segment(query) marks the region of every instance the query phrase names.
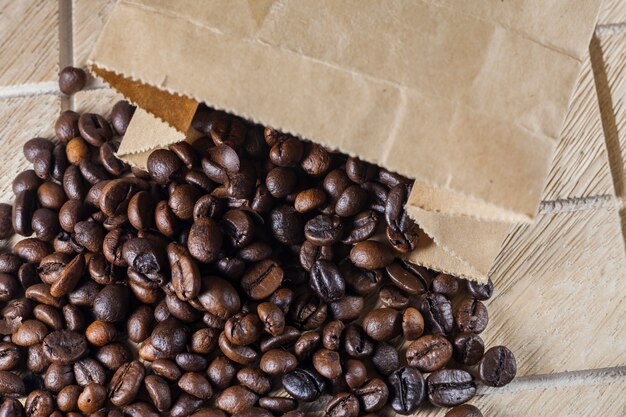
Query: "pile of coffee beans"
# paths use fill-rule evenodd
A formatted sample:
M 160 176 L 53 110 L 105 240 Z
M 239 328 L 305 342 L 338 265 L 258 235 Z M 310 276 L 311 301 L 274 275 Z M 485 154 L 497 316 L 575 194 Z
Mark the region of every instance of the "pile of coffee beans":
M 64 111 L 56 122 L 56 140 L 33 138 L 22 149 L 33 168 L 18 174 L 13 182 L 14 204 L 0 204 L 0 238 L 7 239 L 15 233 L 25 237 L 9 252 L 0 253 L 0 292 L 1 312 L 0 375 L 1 417 L 124 416 L 218 417 L 223 416 L 304 416 L 303 404 L 318 400 L 327 417 L 373 416 L 387 408 L 404 415 L 414 414 L 423 403 L 454 408 L 474 397 L 478 382 L 495 387 L 506 385 L 516 375 L 515 357 L 505 346 L 485 348 L 480 335 L 489 321 L 484 301 L 492 296 L 493 283 L 482 285 L 431 271 L 399 258 L 415 248 L 420 230 L 403 209 L 413 182 L 401 176 L 358 159 L 203 106 L 198 110 L 193 126 L 205 135 L 193 143 L 177 143 L 150 153 L 146 171 L 128 167 L 115 154 L 135 109 L 123 100 L 113 107 L 110 121 L 99 115 Z M 477 408 L 465 405 L 450 410 L 449 416 L 481 416 Z

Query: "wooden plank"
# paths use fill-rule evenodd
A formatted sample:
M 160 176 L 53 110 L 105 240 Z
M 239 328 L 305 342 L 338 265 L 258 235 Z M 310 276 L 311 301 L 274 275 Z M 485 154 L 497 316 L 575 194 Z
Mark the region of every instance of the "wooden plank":
M 609 167 L 607 154 L 591 62 L 590 56 L 587 56 L 578 79 L 562 131 L 560 142 L 557 146 L 552 166 L 543 193 L 543 200 L 555 200 L 571 198 L 582 198 L 597 195 L 614 194 L 613 181 Z
M 504 242 L 504 249 L 496 261 L 493 278 L 495 286 L 494 296 L 488 303 L 491 321 L 483 336 L 487 346 L 505 344 L 514 351 L 518 359 L 519 375 L 546 374 L 567 371 L 626 365 L 626 349 L 616 348 L 626 346 L 626 259 L 620 217 L 616 208 L 600 208 L 593 210 L 544 214 L 539 216 L 533 225 L 519 225 Z
M 611 24 L 626 23 L 626 2 L 623 0 L 605 0 L 599 14 L 598 24 L 602 25 Z
M 11 185 L 13 179 L 17 173 L 32 167 L 30 163 L 26 161 L 22 152 L 22 146 L 28 140 L 34 137 L 52 138 L 54 134 L 54 124 L 60 111 L 60 98 L 55 95 L 44 95 L 40 96 L 22 97 L 0 99 L 0 150 L 0 179 L 0 201 L 9 202 L 13 200 Z
M 58 2 L 49 0 L 0 0 L 0 17 L 2 21 L 0 28 L 0 37 L 2 44 L 0 48 L 0 77 L 0 86 L 14 86 L 20 84 L 27 84 L 57 81 L 59 48 Z
M 102 114 L 105 118 L 109 118 L 111 109 L 115 103 L 123 98 L 123 96 L 112 89 L 106 88 L 100 88 L 102 89 L 81 91 L 74 96 L 74 110 L 80 113 L 88 112 Z

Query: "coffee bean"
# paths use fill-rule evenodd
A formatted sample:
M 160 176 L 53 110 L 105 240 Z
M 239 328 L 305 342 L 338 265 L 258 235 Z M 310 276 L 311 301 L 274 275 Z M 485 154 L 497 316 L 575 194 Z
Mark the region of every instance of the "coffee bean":
M 75 332 L 67 330 L 57 330 L 46 336 L 43 340 L 43 345 L 44 353 L 49 360 L 54 363 L 65 364 L 72 364 L 86 354 L 87 350 L 87 344 L 84 336 Z
M 335 213 L 341 217 L 349 217 L 355 215 L 363 209 L 367 201 L 367 194 L 362 188 L 356 185 L 350 185 L 338 196 L 335 206 Z
M 134 400 L 142 385 L 145 374 L 145 367 L 138 361 L 133 361 L 125 364 L 116 371 L 111 379 L 109 390 L 109 394 L 110 400 L 114 405 L 119 406 L 130 404 Z
M 392 339 L 401 333 L 402 318 L 400 313 L 396 310 L 388 308 L 380 308 L 371 311 L 366 315 L 363 321 L 363 326 L 368 336 L 377 341 L 384 341 Z
M 88 145 L 86 141 L 81 137 L 74 137 L 67 143 L 66 148 L 66 156 L 69 163 L 75 166 L 78 171 L 78 166 L 89 158 L 90 150 Z
M 57 393 L 64 387 L 73 383 L 74 381 L 74 374 L 71 365 L 64 365 L 56 363 L 53 363 L 48 366 L 43 379 L 45 388 L 53 393 Z
M 388 247 L 377 241 L 368 240 L 355 244 L 350 251 L 350 259 L 355 266 L 371 270 L 383 268 L 392 263 L 394 259 L 394 255 Z
M 130 224 L 137 230 L 148 230 L 152 225 L 154 217 L 154 209 L 155 203 L 150 194 L 146 191 L 140 191 L 134 194 L 128 203 L 127 213 Z
M 325 260 L 317 260 L 311 268 L 309 284 L 319 297 L 327 302 L 332 302 L 341 299 L 345 294 L 345 282 L 337 266 L 330 262 Z
M 260 369 L 267 374 L 273 376 L 285 374 L 294 370 L 298 364 L 296 357 L 288 351 L 280 349 L 271 349 L 264 353 L 260 362 Z
M 48 329 L 46 328 L 45 324 L 38 320 L 26 320 L 18 327 L 16 332 L 12 336 L 12 342 L 19 346 L 32 346 L 42 342 L 48 333 Z
M 400 367 L 400 360 L 398 350 L 389 344 L 384 342 L 378 342 L 375 346 L 374 352 L 371 358 L 373 365 L 380 374 L 385 376 L 390 374 Z
M 359 402 L 356 396 L 349 393 L 343 392 L 334 395 L 328 402 L 325 409 L 326 415 L 330 417 L 355 417 L 359 416 Z
M 481 284 L 474 281 L 467 281 L 467 288 L 469 292 L 472 296 L 478 300 L 484 301 L 492 297 L 493 291 L 493 283 L 490 278 L 486 284 Z
M 21 358 L 20 350 L 16 345 L 10 342 L 0 342 L 0 371 L 8 371 L 12 370 L 18 366 L 20 362 Z
M 265 409 L 271 412 L 283 414 L 292 411 L 296 409 L 298 405 L 297 401 L 291 398 L 283 397 L 263 397 L 259 399 L 259 405 Z
M 177 384 L 180 389 L 189 394 L 201 399 L 206 400 L 210 398 L 213 394 L 212 388 L 208 381 L 204 376 L 199 373 L 193 372 L 189 372 L 182 375 Z
M 401 310 L 408 307 L 410 301 L 408 295 L 400 290 L 396 287 L 392 285 L 387 285 L 380 288 L 378 296 L 380 301 L 383 306 L 395 309 Z
M 352 295 L 347 295 L 338 301 L 333 302 L 329 304 L 334 319 L 349 322 L 357 319 L 361 314 L 364 308 L 364 297 Z
M 376 290 L 380 285 L 383 279 L 383 274 L 381 270 L 371 270 L 356 268 L 351 262 L 343 261 L 339 266 L 341 272 L 350 288 L 358 294 L 365 296 Z
M 485 330 L 488 322 L 488 314 L 487 309 L 483 303 L 472 297 L 467 297 L 462 300 L 457 308 L 455 316 L 455 321 L 458 329 L 462 332 L 480 333 Z
M 231 343 L 238 345 L 246 345 L 254 343 L 259 339 L 261 331 L 261 323 L 259 317 L 254 314 L 249 314 L 239 313 L 228 319 L 226 322 L 224 330 L 225 335 Z
M 180 377 L 183 374 L 174 361 L 167 359 L 157 359 L 151 363 L 151 368 L 153 372 L 157 375 L 162 377 L 170 381 L 177 381 Z
M 414 367 L 423 372 L 432 372 L 442 368 L 447 364 L 452 357 L 452 345 L 445 337 L 437 335 L 425 335 L 414 341 L 410 344 L 406 351 L 407 362 L 410 366 Z
M 172 402 L 172 396 L 170 388 L 166 381 L 160 377 L 155 375 L 149 375 L 145 377 L 144 382 L 145 387 L 152 402 L 154 404 L 158 411 L 163 412 L 170 409 Z
M 471 375 L 466 371 L 458 369 L 443 369 L 434 372 L 429 375 L 427 379 L 427 388 L 429 401 L 436 406 L 445 407 L 452 407 L 464 403 L 473 397 L 476 392 L 476 386 Z
M 480 336 L 472 333 L 461 333 L 454 338 L 453 345 L 453 353 L 456 360 L 465 365 L 475 365 L 482 357 L 484 353 L 484 343 Z
M 331 163 L 331 157 L 328 151 L 321 146 L 313 143 L 306 143 L 304 153 L 300 163 L 302 170 L 306 173 L 311 176 L 317 177 L 326 173 L 330 167 Z
M 119 410 L 110 411 L 108 416 L 111 417 L 111 413 L 119 413 L 122 415 L 132 417 L 159 417 L 159 413 L 155 412 L 152 406 L 144 402 L 136 402 L 131 404 L 122 406 Z M 181 395 L 176 405 L 171 409 L 171 416 L 178 415 L 176 416 L 187 415 L 198 407 L 201 402 L 199 399 L 189 401 L 190 405 L 181 412 L 180 409 L 176 409 L 176 406 L 181 402 L 180 398 L 186 398 Z
M 67 413 L 77 409 L 78 405 L 78 398 L 82 392 L 82 388 L 77 385 L 68 385 L 59 392 L 57 396 L 57 406 L 60 411 Z M 1 412 L 0 416 L 2 416 Z
M 105 118 L 98 114 L 86 113 L 79 116 L 78 127 L 81 135 L 83 139 L 93 146 L 98 147 L 112 138 L 113 134 L 112 130 L 108 122 Z
M 237 313 L 240 309 L 241 303 L 238 293 L 230 283 L 220 278 L 214 276 L 202 277 L 201 289 L 198 300 L 204 309 L 209 313 L 221 319 L 225 320 Z
M 424 319 L 427 330 L 433 334 L 446 335 L 451 332 L 453 325 L 452 307 L 449 300 L 444 295 L 433 293 L 426 293 L 419 298 L 419 309 Z
M 284 273 L 275 261 L 269 260 L 265 260 L 256 264 L 248 270 L 241 280 L 242 288 L 249 297 L 254 300 L 260 300 L 269 297 L 281 284 L 283 279 Z
M 4 397 L 15 397 L 15 398 L 23 396 L 25 394 L 26 390 L 24 382 L 20 377 L 13 373 L 6 371 L 0 371 L 0 394 Z
M 260 369 L 252 368 L 243 368 L 237 372 L 236 376 L 239 383 L 259 395 L 266 395 L 271 391 L 272 387 L 271 380 Z
M 265 184 L 269 193 L 276 198 L 283 198 L 290 194 L 294 189 L 297 183 L 297 178 L 295 172 L 288 168 L 277 167 L 269 171 L 265 180 Z
M 13 209 L 11 205 L 3 203 L 0 203 L 0 239 L 7 239 L 13 235 L 14 231 L 12 221 L 12 211 Z
M 517 365 L 516 360 L 512 352 L 507 348 L 503 346 L 495 346 L 486 351 L 478 366 L 478 372 L 482 382 L 489 386 L 500 387 L 508 384 L 515 377 L 517 370 Z
M 86 81 L 86 75 L 85 71 L 79 68 L 69 66 L 62 69 L 62 70 L 59 74 L 59 87 L 62 93 L 68 95 L 72 95 L 84 88 Z
M 349 231 L 342 240 L 342 243 L 347 244 L 353 244 L 364 241 L 370 238 L 375 232 L 379 222 L 379 216 L 374 210 L 367 210 L 359 213 L 353 218 L 352 223 L 349 227 Z
M 33 191 L 33 192 L 37 190 L 42 181 L 36 174 L 33 170 L 25 170 L 16 176 L 12 183 L 12 189 L 13 193 L 17 196 L 21 192 L 27 190 Z
M 99 409 L 106 403 L 107 397 L 107 391 L 105 387 L 99 384 L 91 383 L 84 388 L 78 399 L 77 405 L 80 410 L 85 413 L 94 413 Z
M 216 260 L 222 245 L 222 233 L 217 224 L 211 218 L 202 218 L 194 222 L 190 229 L 188 243 L 188 249 L 192 256 L 201 262 L 210 263 Z
M 53 397 L 49 392 L 42 390 L 33 390 L 28 396 L 25 403 L 25 411 L 27 416 L 32 417 L 47 417 L 51 415 L 55 408 L 55 403 Z
M 227 388 L 217 395 L 215 405 L 220 409 L 228 413 L 233 414 L 241 412 L 254 405 L 258 399 L 257 395 L 243 386 L 232 386 Z
M 92 358 L 88 357 L 89 358 L 84 358 L 74 363 L 73 366 L 74 376 L 78 385 L 84 387 L 92 383 L 99 384 L 105 384 L 107 377 L 106 372 L 103 366 L 100 362 Z
M 352 358 L 363 359 L 369 357 L 373 354 L 374 344 L 361 326 L 357 324 L 350 324 L 344 331 L 344 348 L 347 354 Z
M 27 141 L 23 146 L 23 152 L 25 157 L 28 161 L 32 163 L 38 158 L 46 154 L 51 155 L 52 151 L 54 147 L 54 143 L 48 139 L 42 138 L 34 138 Z
M 270 350 L 285 346 L 295 342 L 299 338 L 301 334 L 300 330 L 299 330 L 294 327 L 290 326 L 286 326 L 283 332 L 276 336 L 272 336 L 266 337 L 262 339 L 260 344 L 260 348 L 262 352 L 266 352 Z
M 298 244 L 304 239 L 303 228 L 303 223 L 299 213 L 292 207 L 284 205 L 271 210 L 269 222 L 272 234 L 282 244 L 287 245 Z
M 304 227 L 304 233 L 307 240 L 314 244 L 320 246 L 336 244 L 343 236 L 343 224 L 340 218 L 336 216 L 332 216 L 321 214 L 308 221 Z
M 111 123 L 113 127 L 118 135 L 123 136 L 126 132 L 126 130 L 135 111 L 135 106 L 130 105 L 127 101 L 123 100 L 119 100 L 113 107 L 111 111 Z
M 98 292 L 93 302 L 93 312 L 98 319 L 107 322 L 119 322 L 125 320 L 128 312 L 128 303 L 129 295 L 125 286 L 115 284 L 113 285 L 107 285 Z
M 463 404 L 455 407 L 448 411 L 444 417 L 483 417 L 483 415 L 478 408 L 472 405 L 467 404 Z
M 181 161 L 174 152 L 164 149 L 160 149 L 151 153 L 147 161 L 147 165 L 148 171 L 152 179 L 158 183 L 163 185 L 168 183 L 172 179 L 179 175 L 183 168 L 183 165 Z
M 316 188 L 311 188 L 299 192 L 296 196 L 294 203 L 294 207 L 297 211 L 301 213 L 305 213 L 310 212 L 321 207 L 326 201 L 326 195 L 322 189 Z
M 433 279 L 432 286 L 432 291 L 438 293 L 446 295 L 448 297 L 452 297 L 456 295 L 459 290 L 459 281 L 454 277 L 450 275 L 446 274 L 439 274 Z
M 0 301 L 9 301 L 14 298 L 17 294 L 19 290 L 19 285 L 16 279 L 11 275 L 4 273 L 0 273 Z
M 218 342 L 220 349 L 224 355 L 234 362 L 244 365 L 250 365 L 256 361 L 259 355 L 258 352 L 251 347 L 247 346 L 239 346 L 231 343 L 227 338 L 224 333 L 221 333 L 219 337 Z
M 390 392 L 390 404 L 392 408 L 397 414 L 408 415 L 416 411 L 419 406 L 424 400 L 426 392 L 424 378 L 418 370 L 409 366 L 397 370 L 387 378 Z
M 301 401 L 308 402 L 315 401 L 322 393 L 325 387 L 325 381 L 314 371 L 302 368 L 298 368 L 282 377 L 282 384 L 285 390 L 294 398 Z
M 378 378 L 371 378 L 366 384 L 355 390 L 355 394 L 359 399 L 363 411 L 367 413 L 372 413 L 380 410 L 387 403 L 389 396 L 389 390 L 386 383 Z
M 342 366 L 341 366 L 339 353 L 337 352 L 322 348 L 313 354 L 312 361 L 313 364 L 318 373 L 323 376 L 330 379 L 334 379 L 338 377 L 342 374 Z
M 32 234 L 32 217 L 35 210 L 35 204 L 36 204 L 34 191 L 24 190 L 16 194 L 12 210 L 12 225 L 15 232 L 23 236 L 28 236 Z
M 415 249 L 418 241 L 420 229 L 417 225 L 408 215 L 405 210 L 398 220 L 387 226 L 386 230 L 386 234 L 388 241 L 395 250 L 401 253 L 407 253 Z

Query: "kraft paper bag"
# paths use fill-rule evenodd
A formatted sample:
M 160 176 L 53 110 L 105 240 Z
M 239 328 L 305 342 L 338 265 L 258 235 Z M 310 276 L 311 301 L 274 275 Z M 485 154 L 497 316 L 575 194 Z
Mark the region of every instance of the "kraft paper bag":
M 198 135 L 189 125 L 199 102 L 354 155 L 417 180 L 406 209 L 424 231 L 419 248 L 408 257 L 419 264 L 483 282 L 511 224 L 531 221 L 536 213 L 543 185 L 577 77 L 593 31 L 601 0 L 420 0 L 377 1 L 373 0 L 119 0 L 90 58 L 92 71 L 144 110 L 135 114 L 118 154 L 134 165 L 143 166 L 150 150 L 185 139 L 192 140 Z

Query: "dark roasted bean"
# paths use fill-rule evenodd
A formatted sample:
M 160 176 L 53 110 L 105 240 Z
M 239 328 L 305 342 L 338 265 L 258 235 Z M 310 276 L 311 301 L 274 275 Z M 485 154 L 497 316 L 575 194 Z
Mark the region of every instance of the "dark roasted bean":
M 478 370 L 481 381 L 487 385 L 495 387 L 500 387 L 505 385 L 512 381 L 516 374 L 517 370 L 516 360 L 512 352 L 507 348 L 503 346 L 495 346 L 486 351 L 479 364 Z
M 397 370 L 388 377 L 388 382 L 390 393 L 390 405 L 397 414 L 407 415 L 415 412 L 424 399 L 426 391 L 424 379 L 420 372 L 416 369 L 411 367 L 406 367 Z
M 427 379 L 427 389 L 429 401 L 433 404 L 442 407 L 452 407 L 463 403 L 474 397 L 476 390 L 476 386 L 471 375 L 466 371 L 458 369 L 443 369 L 430 374 Z

